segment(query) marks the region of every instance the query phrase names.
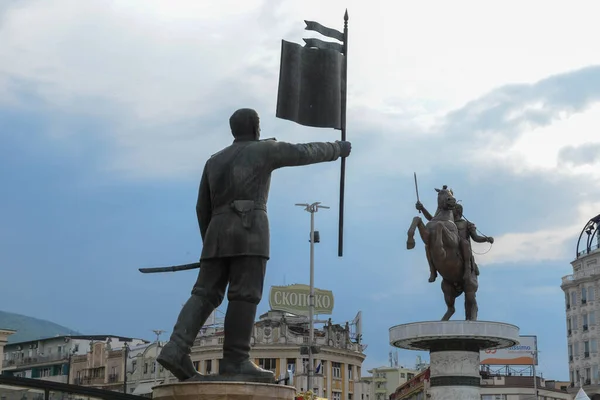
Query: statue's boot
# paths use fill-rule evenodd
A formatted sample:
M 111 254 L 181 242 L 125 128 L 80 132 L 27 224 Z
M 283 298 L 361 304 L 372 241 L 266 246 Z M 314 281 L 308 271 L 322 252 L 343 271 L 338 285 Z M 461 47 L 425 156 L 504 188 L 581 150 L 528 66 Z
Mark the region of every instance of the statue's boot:
M 191 348 L 200 329 L 203 325 L 214 309 L 213 305 L 200 296 L 192 295 L 188 300 L 181 310 L 169 341 L 162 349 L 157 359 L 158 363 L 168 370 L 177 378 L 181 381 L 186 380 L 199 375 L 190 358 Z
M 219 375 L 242 375 L 241 379 L 247 379 L 256 378 L 261 381 L 274 381 L 274 373 L 261 368 L 249 360 L 250 343 L 257 307 L 257 305 L 251 303 L 239 301 L 229 301 L 224 323 L 225 334 L 223 348 L 223 358 L 219 364 Z

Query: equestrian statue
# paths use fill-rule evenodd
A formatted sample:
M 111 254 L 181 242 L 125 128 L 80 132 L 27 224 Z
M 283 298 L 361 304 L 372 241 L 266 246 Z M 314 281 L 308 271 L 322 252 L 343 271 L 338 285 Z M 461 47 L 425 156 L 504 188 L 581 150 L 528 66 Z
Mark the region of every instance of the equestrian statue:
M 434 216 L 429 213 L 421 203 L 417 200 L 416 207 L 428 221 L 426 225 L 420 216 L 414 217 L 408 232 L 407 249 L 413 249 L 415 245 L 414 235 L 417 228 L 425 246 L 425 250 L 430 270 L 429 283 L 434 282 L 439 274 L 442 278 L 441 286 L 448 309 L 441 320 L 448 321 L 455 311 L 455 299 L 465 293 L 465 312 L 466 320 L 477 320 L 478 308 L 476 298 L 479 270 L 473 256 L 470 240 L 480 243 L 488 242 L 492 244 L 495 240 L 491 237 L 478 235 L 476 226 L 463 217 L 463 208 L 456 200 L 451 189 L 444 185 L 442 189 L 435 189 L 437 193 L 438 206 Z

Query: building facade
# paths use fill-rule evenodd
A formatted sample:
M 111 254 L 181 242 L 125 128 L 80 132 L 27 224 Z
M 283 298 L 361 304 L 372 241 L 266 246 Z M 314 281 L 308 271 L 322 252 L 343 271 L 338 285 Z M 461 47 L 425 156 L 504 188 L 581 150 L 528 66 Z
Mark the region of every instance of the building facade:
M 273 371 L 276 377 L 284 378 L 289 371 L 291 380 L 289 384 L 295 386 L 300 393 L 310 389 L 318 396 L 334 400 L 347 400 L 362 399 L 361 368 L 365 358 L 362 345 L 351 340 L 349 327 L 333 324 L 331 320 L 321 329 L 315 328 L 315 340 L 320 352 L 314 356 L 314 370 L 313 387 L 309 389 L 307 376 L 308 356 L 303 349 L 308 343 L 308 318 L 277 311 L 268 311 L 255 324 L 251 344 L 251 357 L 256 364 L 263 368 Z M 192 360 L 198 371 L 204 374 L 218 374 L 219 361 L 222 357 L 223 329 L 218 327 L 204 327 L 192 348 Z
M 371 391 L 370 398 L 374 400 L 384 400 L 389 399 L 399 386 L 414 378 L 419 372 L 418 370 L 406 368 L 402 366 L 381 366 L 367 371 L 372 375 L 370 377 L 366 377 L 365 379 L 371 381 L 370 389 Z
M 563 277 L 561 287 L 565 294 L 566 326 L 570 385 L 569 392 L 576 393 L 582 385 L 591 398 L 595 395 L 600 396 L 600 356 L 598 352 L 598 342 L 600 338 L 600 327 L 598 323 L 600 304 L 598 297 L 600 293 L 600 236 L 598 232 L 598 225 L 600 221 L 600 214 L 587 223 L 578 244 L 576 259 L 571 262 L 573 273 Z M 580 252 L 581 239 L 585 240 L 585 245 Z
M 545 380 L 537 376 L 537 388 L 534 385 L 533 376 L 515 376 L 482 374 L 480 392 L 481 396 L 481 400 L 517 400 L 536 399 L 535 394 L 536 388 L 537 390 L 537 399 L 544 400 L 572 400 L 573 396 L 566 391 L 566 387 L 561 385 L 555 381 Z M 430 370 L 428 368 L 407 382 L 399 386 L 394 393 L 390 396 L 390 400 L 425 400 L 429 398 L 428 392 L 430 385 Z
M 162 383 L 177 382 L 178 380 L 169 372 L 156 362 L 157 357 L 165 343 L 158 342 L 148 343 L 128 348 L 126 359 L 126 378 L 124 384 L 126 393 L 143 396 L 151 397 L 152 391 L 152 387 Z
M 0 329 L 0 360 L 4 360 L 4 348 L 8 340 L 8 337 L 13 334 L 17 332 L 16 331 L 5 329 Z M 4 366 L 3 363 L 1 364 L 0 365 L 0 373 L 1 375 Z
M 429 368 L 419 373 L 404 383 L 401 384 L 389 397 L 390 400 L 423 400 L 428 399 L 426 395 L 429 387 L 430 375 L 430 370 Z
M 125 343 L 138 344 L 144 343 L 144 340 L 105 335 L 94 335 L 92 336 L 59 336 L 31 341 L 7 344 L 4 349 L 3 362 L 3 374 L 20 377 L 39 379 L 64 383 L 75 383 L 72 378 L 71 369 L 73 361 L 77 362 L 89 352 L 99 343 L 107 343 L 115 348 L 122 348 Z M 100 376 L 94 376 L 97 372 L 91 372 L 91 376 L 96 380 Z M 104 371 L 102 377 L 108 374 Z

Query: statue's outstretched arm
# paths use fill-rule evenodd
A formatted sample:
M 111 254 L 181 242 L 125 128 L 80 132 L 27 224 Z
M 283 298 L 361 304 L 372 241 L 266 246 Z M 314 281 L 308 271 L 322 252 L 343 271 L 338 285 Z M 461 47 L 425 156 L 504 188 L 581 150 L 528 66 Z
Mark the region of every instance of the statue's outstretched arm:
M 419 200 L 416 204 L 417 211 L 418 210 L 420 210 L 428 221 L 432 221 L 430 220 L 433 218 L 432 216 L 423 205 Z
M 493 243 L 493 238 L 485 236 L 481 236 L 477 233 L 476 228 L 476 227 L 473 223 L 469 223 L 468 225 L 468 229 L 469 235 L 473 241 L 477 242 L 478 243 L 483 243 L 488 242 Z

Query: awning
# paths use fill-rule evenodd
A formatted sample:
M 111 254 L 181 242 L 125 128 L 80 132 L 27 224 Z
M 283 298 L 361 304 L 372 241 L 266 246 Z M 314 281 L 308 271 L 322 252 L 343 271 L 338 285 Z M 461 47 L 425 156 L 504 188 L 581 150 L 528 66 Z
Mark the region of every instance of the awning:
M 590 399 L 587 395 L 583 389 L 584 388 L 580 388 L 580 389 L 575 398 L 575 400 L 590 400 Z
M 152 393 L 152 388 L 162 383 L 162 381 L 153 382 L 155 381 L 151 382 L 146 382 L 138 384 L 132 394 L 135 395 L 141 395 L 148 394 Z

